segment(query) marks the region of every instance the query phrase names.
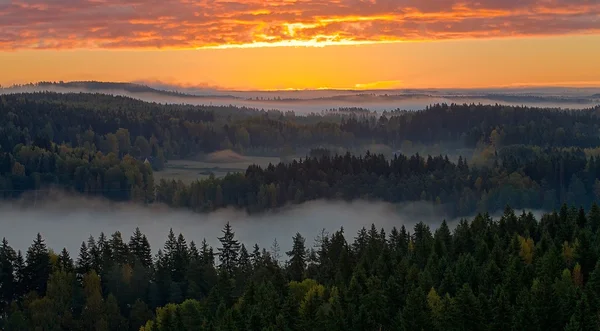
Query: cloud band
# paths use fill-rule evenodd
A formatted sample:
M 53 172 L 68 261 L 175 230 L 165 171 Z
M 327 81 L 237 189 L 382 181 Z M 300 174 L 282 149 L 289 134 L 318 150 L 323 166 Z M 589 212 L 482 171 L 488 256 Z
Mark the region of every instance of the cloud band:
M 216 48 L 282 46 L 315 46 L 427 40 L 600 33 L 600 2 L 595 0 L 329 0 L 64 0 L 6 0 L 0 3 L 0 49 L 6 51 L 22 49 L 123 48 Z

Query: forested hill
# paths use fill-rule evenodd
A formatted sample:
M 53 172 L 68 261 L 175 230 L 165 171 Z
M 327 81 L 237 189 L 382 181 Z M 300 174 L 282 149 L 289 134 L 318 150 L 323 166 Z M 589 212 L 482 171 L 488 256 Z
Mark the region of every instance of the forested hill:
M 578 111 L 567 111 L 471 105 L 436 105 L 422 111 L 387 114 L 380 116 L 323 116 L 297 117 L 292 115 L 231 107 L 201 107 L 147 103 L 128 98 L 89 94 L 34 93 L 0 96 L 0 194 L 6 198 L 17 197 L 24 191 L 52 187 L 124 201 L 131 200 L 146 203 L 158 202 L 199 211 L 209 211 L 230 206 L 255 212 L 316 199 L 369 199 L 399 202 L 423 200 L 446 207 L 450 215 L 470 215 L 476 211 L 499 210 L 509 203 L 516 208 L 540 208 L 551 210 L 564 202 L 587 206 L 600 195 L 600 163 L 595 155 L 600 144 L 598 109 Z M 480 153 L 470 164 L 462 158 L 453 163 L 445 156 L 430 157 L 399 154 L 395 157 L 373 154 L 364 156 L 348 155 L 316 157 L 264 167 L 250 166 L 245 173 L 187 183 L 171 181 L 155 182 L 152 168 L 142 161 L 151 157 L 154 169 L 160 169 L 167 158 L 223 148 L 276 150 L 313 147 L 322 143 L 345 146 L 376 142 L 405 145 L 409 138 L 411 142 L 434 143 L 451 141 L 478 148 Z
M 120 156 L 127 154 L 157 157 L 160 150 L 165 158 L 182 158 L 199 153 L 231 148 L 242 153 L 248 151 L 267 151 L 283 153 L 324 145 L 350 147 L 378 143 L 398 148 L 406 143 L 435 144 L 447 142 L 457 142 L 471 148 L 494 139 L 496 144 L 506 145 L 521 144 L 548 147 L 577 147 L 586 148 L 599 146 L 600 108 L 576 111 L 567 111 L 495 105 L 434 105 L 423 111 L 385 113 L 379 116 L 362 112 L 352 115 L 329 112 L 323 115 L 296 116 L 289 112 L 266 111 L 228 106 L 194 106 L 148 103 L 129 98 L 95 94 L 27 93 L 0 95 L 0 150 L 9 151 L 18 143 L 31 144 L 36 138 L 47 139 L 59 144 L 64 143 L 74 147 L 82 146 L 105 153 L 114 152 Z M 138 140 L 140 145 L 149 142 L 153 149 L 135 145 Z
M 352 155 L 315 157 L 266 167 L 250 166 L 245 173 L 230 174 L 222 178 L 210 178 L 186 184 L 182 182 L 163 180 L 155 183 L 151 166 L 128 155 L 121 159 L 112 154 L 92 153 L 84 149 L 55 145 L 46 147 L 21 146 L 15 149 L 15 154 L 3 153 L 0 157 L 0 190 L 5 198 L 18 197 L 25 191 L 53 187 L 89 195 L 101 195 L 115 201 L 133 201 L 143 203 L 164 203 L 175 208 L 188 208 L 202 213 L 228 207 L 238 208 L 253 213 L 318 199 L 357 199 L 380 200 L 391 202 L 428 201 L 435 205 L 443 206 L 450 216 L 469 215 L 476 211 L 495 211 L 509 204 L 519 208 L 554 209 L 564 202 L 586 206 L 600 197 L 600 163 L 597 157 L 588 157 L 580 150 L 568 151 L 552 150 L 533 152 L 528 157 L 496 156 L 491 165 L 471 167 L 461 159 L 455 164 L 442 156 L 424 158 L 418 155 L 410 156 L 398 155 L 389 161 L 382 155 L 368 154 L 360 157 Z
M 65 82 L 61 81 L 57 82 L 41 81 L 42 82 L 35 83 L 16 85 L 14 85 L 3 89 L 8 92 L 26 89 L 39 90 L 49 89 L 50 90 L 64 89 L 64 91 L 85 92 L 90 92 L 107 93 L 119 91 L 134 93 L 151 93 L 160 96 L 193 97 L 198 98 L 203 96 L 183 93 L 176 91 L 170 91 L 157 89 L 141 84 L 125 82 L 111 82 L 89 81 L 75 81 Z M 210 96 L 213 97 L 224 97 L 222 96 Z M 226 96 L 230 98 L 234 96 Z
M 435 230 L 420 222 L 413 228 L 363 229 L 356 234 L 345 234 L 343 229 L 307 242 L 300 232 L 290 239 L 293 243 L 290 252 L 280 252 L 275 244 L 270 250 L 236 240 L 235 227 L 227 223 L 215 251 L 203 241 L 170 232 L 162 249 L 154 257 L 146 236 L 138 229 L 129 237 L 121 232 L 84 239 L 79 252 L 51 252 L 39 234 L 25 254 L 12 249 L 7 238 L 0 245 L 0 329 L 10 331 L 33 330 L 108 330 L 112 331 L 231 330 L 335 331 L 390 330 L 541 330 L 600 331 L 598 311 L 600 304 L 600 208 L 595 204 L 588 212 L 566 206 L 537 220 L 531 213 L 518 216 L 508 207 L 501 219 L 493 220 L 483 213 L 470 221 L 463 220 L 453 230 L 444 222 Z

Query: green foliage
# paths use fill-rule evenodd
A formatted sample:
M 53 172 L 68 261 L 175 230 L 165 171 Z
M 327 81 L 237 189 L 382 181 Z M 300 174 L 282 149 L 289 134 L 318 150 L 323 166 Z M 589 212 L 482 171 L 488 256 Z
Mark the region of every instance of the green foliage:
M 600 208 L 594 203 L 599 196 L 600 160 L 593 149 L 600 145 L 598 110 L 568 111 L 497 106 L 435 105 L 418 112 L 388 112 L 379 116 L 357 110 L 350 115 L 333 114 L 301 116 L 242 108 L 150 104 L 127 98 L 87 94 L 34 93 L 4 96 L 0 109 L 0 192 L 3 198 L 15 198 L 28 191 L 55 186 L 68 191 L 145 204 L 157 202 L 201 212 L 233 207 L 253 213 L 318 199 L 375 199 L 394 203 L 425 200 L 455 216 L 482 212 L 471 220 L 428 225 L 416 219 L 414 229 L 361 229 L 351 243 L 343 228 L 331 234 L 322 232 L 311 250 L 300 233 L 294 236 L 284 264 L 276 241 L 270 251 L 240 244 L 230 223 L 224 227 L 217 253 L 203 240 L 199 246 L 170 230 L 165 244 L 154 257 L 147 237 L 137 228 L 127 241 L 120 232 L 88 238 L 81 246 L 75 263 L 66 249 L 54 255 L 39 234 L 25 254 L 13 250 L 5 239 L 0 246 L 0 329 L 7 330 L 499 330 L 595 330 L 599 329 L 600 285 Z M 223 147 L 272 153 L 313 149 L 310 157 L 265 167 L 251 166 L 244 172 L 189 183 L 172 181 L 154 182 L 153 171 L 162 168 L 168 159 L 211 152 Z M 408 155 L 416 145 L 452 142 L 478 150 L 476 159 L 468 162 L 462 157 Z M 364 156 L 330 153 L 369 143 L 402 147 L 392 158 L 367 152 Z M 556 209 L 538 220 L 530 213 L 515 215 L 513 208 Z M 504 215 L 497 221 L 484 212 L 504 209 Z M 592 205 L 588 214 L 581 208 Z
M 597 330 L 600 282 L 600 260 L 592 264 L 587 260 L 597 256 L 598 236 L 587 234 L 595 211 L 588 215 L 574 208 L 563 208 L 562 213 L 545 214 L 539 223 L 531 214 L 515 215 L 512 209 L 506 208 L 505 214 L 497 221 L 484 214 L 460 222 L 454 231 L 449 231 L 448 224 L 442 223 L 433 233 L 424 223 L 417 223 L 412 232 L 393 229 L 388 235 L 372 226 L 369 230 L 361 229 L 352 243 L 347 243 L 342 230 L 330 234 L 324 233 L 317 239 L 318 249 L 312 257 L 307 256 L 303 236 L 295 234 L 287 263 L 276 263 L 269 252 L 256 247 L 251 254 L 235 240 L 232 226 L 228 224 L 223 231 L 221 254 L 230 250 L 239 251 L 239 255 L 220 256 L 219 264 L 215 265 L 212 250 L 204 241 L 200 248 L 170 230 L 163 248 L 148 266 L 140 261 L 147 253 L 145 235 L 137 228 L 128 244 L 119 240 L 120 233 L 114 233 L 109 241 L 103 234 L 82 246 L 77 264 L 73 269 L 65 267 L 68 253 L 62 252 L 49 274 L 31 272 L 40 269 L 40 261 L 49 261 L 52 253 L 45 249 L 40 235 L 33 243 L 27 261 L 22 261 L 5 239 L 0 249 L 2 304 L 1 328 L 8 330 L 36 329 L 53 330 L 225 330 L 546 330 L 550 329 Z M 572 225 L 554 230 L 553 218 L 576 219 Z M 30 282 L 38 285 L 44 278 L 45 287 L 22 286 Z M 92 264 L 106 266 L 97 274 Z M 94 263 L 88 262 L 97 254 L 101 260 Z M 576 238 L 574 243 L 563 242 L 563 238 Z M 107 251 L 99 255 L 91 250 Z

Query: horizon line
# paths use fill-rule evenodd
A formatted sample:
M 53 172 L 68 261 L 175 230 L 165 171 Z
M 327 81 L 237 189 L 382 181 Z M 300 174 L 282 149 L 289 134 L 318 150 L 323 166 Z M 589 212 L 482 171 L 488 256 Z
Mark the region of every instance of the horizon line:
M 178 91 L 176 90 L 167 90 L 164 88 L 193 89 L 222 92 L 236 92 L 240 93 L 259 92 L 307 92 L 328 91 L 351 92 L 388 91 L 417 90 L 427 91 L 428 90 L 475 90 L 498 89 L 514 89 L 545 88 L 558 89 L 562 88 L 569 89 L 589 89 L 600 88 L 600 81 L 578 82 L 536 83 L 529 84 L 525 83 L 519 83 L 499 85 L 460 87 L 410 87 L 408 86 L 388 88 L 378 88 L 374 87 L 368 88 L 344 87 L 321 87 L 299 88 L 246 89 L 240 88 L 232 88 L 186 84 L 179 85 L 176 83 L 171 83 L 159 81 L 146 81 L 142 80 L 124 81 L 94 80 L 73 80 L 69 81 L 59 80 L 53 81 L 41 80 L 36 82 L 20 83 L 14 83 L 8 86 L 4 86 L 0 83 L 0 89 L 9 89 L 21 87 L 35 86 L 44 83 L 54 85 L 74 83 L 94 83 L 117 84 L 127 84 L 136 85 L 169 92 Z

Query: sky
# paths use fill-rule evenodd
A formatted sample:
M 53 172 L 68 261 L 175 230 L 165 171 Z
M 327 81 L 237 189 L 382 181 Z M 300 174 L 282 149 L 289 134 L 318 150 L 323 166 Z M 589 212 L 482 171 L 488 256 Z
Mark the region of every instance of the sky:
M 7 85 L 41 81 L 80 80 L 159 82 L 179 85 L 244 90 L 341 88 L 358 89 L 425 88 L 463 88 L 529 85 L 540 86 L 600 86 L 600 4 L 598 0 L 257 0 L 0 0 L 0 84 Z

